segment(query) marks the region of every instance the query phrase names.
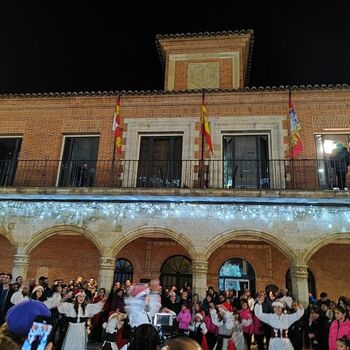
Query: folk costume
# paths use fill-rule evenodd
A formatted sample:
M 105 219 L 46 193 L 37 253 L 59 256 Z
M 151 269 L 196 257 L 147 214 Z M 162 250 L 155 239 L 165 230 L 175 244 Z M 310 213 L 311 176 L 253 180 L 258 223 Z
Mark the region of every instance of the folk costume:
M 271 314 L 263 313 L 261 304 L 257 303 L 255 306 L 255 314 L 258 319 L 272 327 L 272 331 L 268 350 L 294 350 L 294 349 L 290 340 L 288 337 L 288 329 L 291 325 L 302 317 L 304 313 L 304 308 L 299 308 L 294 314 L 286 314 L 282 313 L 279 317 L 277 314 Z M 272 307 L 278 307 L 285 308 L 285 304 L 278 299 L 272 303 Z
M 233 309 L 231 305 L 227 303 L 225 303 L 218 306 L 219 308 L 220 318 L 215 309 L 211 309 L 210 312 L 213 324 L 218 326 L 218 338 L 214 348 L 214 350 L 234 350 L 235 348 L 234 343 L 232 337 L 234 325 L 233 318 Z
M 67 317 L 68 321 L 68 327 L 65 338 L 63 342 L 62 350 L 86 350 L 87 346 L 88 336 L 87 338 L 86 324 L 87 320 L 95 315 L 101 311 L 104 305 L 103 301 L 93 304 L 89 304 L 85 306 L 85 311 L 79 303 L 78 308 L 78 314 L 74 307 L 74 303 L 62 302 L 57 306 L 59 312 L 63 314 Z M 80 292 L 75 295 L 75 299 L 79 294 L 85 297 L 85 293 Z

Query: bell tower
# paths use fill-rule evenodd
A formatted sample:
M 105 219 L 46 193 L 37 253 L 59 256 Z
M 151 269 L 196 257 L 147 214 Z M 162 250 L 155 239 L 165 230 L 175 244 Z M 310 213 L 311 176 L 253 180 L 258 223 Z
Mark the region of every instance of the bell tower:
M 254 34 L 252 30 L 245 31 L 236 31 L 208 33 L 164 35 L 157 35 L 156 42 L 162 64 L 165 69 L 165 84 L 164 89 L 167 91 L 180 91 L 198 89 L 235 89 L 244 88 L 248 83 L 250 67 L 254 38 Z

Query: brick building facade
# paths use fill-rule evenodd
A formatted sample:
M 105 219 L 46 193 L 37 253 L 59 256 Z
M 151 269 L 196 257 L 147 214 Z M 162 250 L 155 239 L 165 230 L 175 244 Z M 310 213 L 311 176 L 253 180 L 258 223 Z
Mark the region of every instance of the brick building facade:
M 292 96 L 302 128 L 304 151 L 293 163 L 289 160 L 288 113 L 288 89 L 284 87 L 247 88 L 254 37 L 252 31 L 158 36 L 156 42 L 165 73 L 165 91 L 120 92 L 123 135 L 123 153 L 121 159 L 113 160 L 113 142 L 112 119 L 116 101 L 115 92 L 61 93 L 18 95 L 4 95 L 0 97 L 0 234 L 1 252 L 0 269 L 31 277 L 48 274 L 50 281 L 56 278 L 72 279 L 79 275 L 97 278 L 102 286 L 109 288 L 116 276 L 129 276 L 135 281 L 161 277 L 163 284 L 190 282 L 202 296 L 206 286 L 261 289 L 267 284 L 290 285 L 297 297 L 306 302 L 308 288 L 318 292 L 327 291 L 332 298 L 350 293 L 346 277 L 341 273 L 349 265 L 350 237 L 349 191 L 335 191 L 336 181 L 330 167 L 329 156 L 339 141 L 348 147 L 350 139 L 350 88 L 346 86 L 308 86 L 292 87 Z M 202 88 L 205 93 L 214 150 L 212 157 L 204 147 L 203 161 L 199 119 Z

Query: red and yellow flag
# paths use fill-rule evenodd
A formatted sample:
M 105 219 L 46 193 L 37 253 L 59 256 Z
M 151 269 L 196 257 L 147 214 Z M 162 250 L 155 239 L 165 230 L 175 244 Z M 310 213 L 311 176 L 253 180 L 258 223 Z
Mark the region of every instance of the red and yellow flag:
M 207 112 L 205 95 L 203 91 L 202 97 L 201 112 L 201 133 L 206 139 L 206 140 L 209 150 L 213 156 L 213 147 L 211 139 L 211 133 L 208 121 Z
M 292 101 L 291 95 L 291 91 L 289 91 L 289 111 L 290 133 L 290 141 L 291 157 L 294 158 L 298 156 L 299 154 L 303 152 L 303 145 L 301 137 L 301 126 Z
M 115 145 L 117 152 L 117 154 L 120 158 L 122 154 L 122 131 L 121 127 L 120 104 L 120 97 L 118 94 L 117 99 L 117 101 L 116 108 L 114 113 L 112 130 L 114 131 Z

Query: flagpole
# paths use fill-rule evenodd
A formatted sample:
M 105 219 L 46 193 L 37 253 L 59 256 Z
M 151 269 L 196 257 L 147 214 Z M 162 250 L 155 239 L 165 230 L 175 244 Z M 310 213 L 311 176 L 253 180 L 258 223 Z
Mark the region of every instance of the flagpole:
M 291 159 L 291 163 L 292 179 L 292 184 L 293 190 L 295 187 L 295 175 L 294 170 L 295 172 L 294 159 L 292 154 L 291 143 L 291 124 L 289 112 L 288 113 L 288 133 L 289 147 L 289 151 Z M 288 90 L 289 93 L 288 94 L 289 99 L 288 100 L 288 108 L 290 108 L 291 94 L 292 93 L 290 87 Z
M 203 117 L 202 112 L 203 114 L 202 107 L 201 105 L 201 123 L 200 127 L 201 137 L 201 150 L 200 169 L 200 188 L 203 188 L 205 184 L 204 167 L 204 142 Z M 202 89 L 202 105 L 204 100 L 204 98 L 203 100 L 204 92 Z

